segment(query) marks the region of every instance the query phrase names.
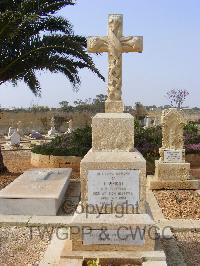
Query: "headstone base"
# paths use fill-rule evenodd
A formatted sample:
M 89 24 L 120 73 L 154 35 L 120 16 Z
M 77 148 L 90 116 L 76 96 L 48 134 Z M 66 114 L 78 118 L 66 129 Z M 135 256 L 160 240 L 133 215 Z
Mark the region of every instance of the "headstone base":
M 108 101 L 108 99 L 105 103 L 105 113 L 123 113 L 124 111 L 124 106 L 122 101 Z
M 163 162 L 159 160 L 156 160 L 155 163 L 155 177 L 160 181 L 164 180 L 165 181 L 184 181 L 189 179 L 190 175 L 190 163 L 169 163 Z
M 154 176 L 147 176 L 147 185 L 150 190 L 158 190 L 162 189 L 173 190 L 192 190 L 196 190 L 198 189 L 200 184 L 199 180 L 192 179 L 184 180 L 159 180 Z
M 86 213 L 82 213 L 73 216 L 72 225 L 70 229 L 70 238 L 72 241 L 72 251 L 104 251 L 108 250 L 113 251 L 151 251 L 155 249 L 155 229 L 154 222 L 148 214 L 125 214 L 120 219 L 117 215 L 111 214 L 93 214 L 87 215 Z
M 117 200 L 117 203 L 122 202 L 126 202 L 131 205 L 130 212 L 128 207 L 128 213 L 133 213 L 132 208 L 135 204 L 128 198 L 139 198 L 138 207 L 138 213 L 146 213 L 145 205 L 146 201 L 145 195 L 146 191 L 146 162 L 142 155 L 136 150 L 132 152 L 93 152 L 92 148 L 85 156 L 81 162 L 81 168 L 80 172 L 81 180 L 81 200 L 84 210 L 90 206 L 96 209 L 89 213 L 111 213 L 116 212 L 116 207 L 110 212 L 109 207 L 113 201 L 113 205 Z M 90 184 L 90 174 L 93 176 L 96 183 L 92 182 Z M 91 202 L 88 198 L 95 199 L 95 203 Z M 94 187 L 94 191 L 88 188 L 90 185 Z

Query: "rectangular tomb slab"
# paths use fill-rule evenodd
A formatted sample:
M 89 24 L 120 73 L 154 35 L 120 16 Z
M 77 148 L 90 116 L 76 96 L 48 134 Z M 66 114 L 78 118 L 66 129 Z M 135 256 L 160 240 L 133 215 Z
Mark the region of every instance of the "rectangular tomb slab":
M 61 204 L 68 186 L 70 177 L 72 170 L 71 168 L 47 168 L 43 169 L 32 169 L 25 172 L 16 179 L 6 187 L 0 191 L 0 214 L 25 215 L 56 215 L 57 212 Z

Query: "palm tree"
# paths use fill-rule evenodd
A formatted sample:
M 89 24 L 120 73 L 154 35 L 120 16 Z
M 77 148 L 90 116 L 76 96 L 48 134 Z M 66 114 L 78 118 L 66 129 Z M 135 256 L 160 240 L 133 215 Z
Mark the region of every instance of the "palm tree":
M 41 87 L 36 75 L 38 70 L 48 70 L 53 73 L 62 72 L 76 89 L 80 84 L 79 69 L 86 68 L 97 74 L 102 79 L 104 79 L 95 66 L 91 58 L 86 52 L 86 38 L 74 34 L 72 26 L 70 22 L 64 18 L 55 14 L 63 7 L 74 4 L 74 0 L 1 0 L 0 5 L 0 85 L 6 82 L 12 82 L 15 86 L 18 81 L 24 81 L 35 95 L 39 96 L 41 92 Z
M 7 170 L 7 169 L 4 164 L 3 159 L 2 153 L 1 150 L 1 144 L 0 146 L 0 173 L 6 172 Z
M 14 84 L 21 80 L 25 82 L 35 95 L 39 95 L 41 90 L 39 81 L 36 76 L 36 70 L 48 70 L 54 73 L 61 72 L 66 76 L 75 88 L 80 84 L 80 79 L 78 73 L 79 69 L 87 68 L 94 72 L 101 78 L 104 79 L 95 67 L 91 57 L 85 52 L 86 43 L 86 39 L 80 36 L 74 35 L 72 27 L 69 21 L 62 17 L 55 15 L 55 12 L 66 6 L 74 4 L 73 0 L 4 0 L 0 5 L 0 85 L 10 80 Z

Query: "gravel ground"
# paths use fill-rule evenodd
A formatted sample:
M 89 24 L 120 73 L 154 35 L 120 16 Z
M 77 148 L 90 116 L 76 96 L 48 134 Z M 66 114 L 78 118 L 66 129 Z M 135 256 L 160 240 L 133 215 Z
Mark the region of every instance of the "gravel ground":
M 200 232 L 177 232 L 174 234 L 177 241 L 177 244 L 180 250 L 184 257 L 185 263 L 186 261 L 187 266 L 199 266 L 200 264 Z
M 0 177 L 0 190 L 2 189 L 15 180 L 20 174 L 11 173 L 7 173 L 5 174 L 1 174 Z
M 166 219 L 200 219 L 200 194 L 192 190 L 156 190 L 155 189 L 154 194 L 163 213 Z
M 39 261 L 41 260 L 46 250 L 47 246 L 49 242 L 49 238 L 47 234 L 44 234 L 43 238 L 39 236 L 39 233 L 38 229 L 32 229 L 32 234 L 30 234 L 30 228 L 26 227 L 19 227 L 10 226 L 6 227 L 0 227 L 0 266 L 21 266 L 30 265 L 28 266 L 35 265 L 33 266 L 39 265 Z M 40 232 L 43 232 L 44 228 L 41 228 Z M 31 235 L 32 235 L 32 239 L 30 239 Z

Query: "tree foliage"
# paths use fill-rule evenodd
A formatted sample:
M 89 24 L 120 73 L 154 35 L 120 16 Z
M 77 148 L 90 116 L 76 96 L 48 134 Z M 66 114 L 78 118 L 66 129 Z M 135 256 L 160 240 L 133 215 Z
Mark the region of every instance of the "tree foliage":
M 8 81 L 15 85 L 18 81 L 24 81 L 35 95 L 40 95 L 41 87 L 36 75 L 36 71 L 44 70 L 48 70 L 53 73 L 63 73 L 70 81 L 74 88 L 77 88 L 80 83 L 79 70 L 86 68 L 97 74 L 102 79 L 104 79 L 95 66 L 91 58 L 86 52 L 86 38 L 81 36 L 75 35 L 71 24 L 67 19 L 57 15 L 57 11 L 68 5 L 74 5 L 74 0 L 4 0 L 0 2 L 0 85 Z
M 176 107 L 180 109 L 181 108 L 183 104 L 186 99 L 186 98 L 189 94 L 189 92 L 185 89 L 172 89 L 168 91 L 166 97 L 167 95 L 167 97 L 170 101 L 171 106 L 172 106 Z
M 103 94 L 98 94 L 100 95 L 96 95 L 96 96 L 94 99 L 90 98 L 82 100 L 83 99 L 78 99 L 74 101 L 74 106 L 69 105 L 69 102 L 67 101 L 63 101 L 59 103 L 62 111 L 69 112 L 85 112 L 83 111 L 94 113 L 92 114 L 99 113 L 103 113 L 105 110 L 105 102 L 107 98 L 107 96 Z

